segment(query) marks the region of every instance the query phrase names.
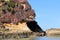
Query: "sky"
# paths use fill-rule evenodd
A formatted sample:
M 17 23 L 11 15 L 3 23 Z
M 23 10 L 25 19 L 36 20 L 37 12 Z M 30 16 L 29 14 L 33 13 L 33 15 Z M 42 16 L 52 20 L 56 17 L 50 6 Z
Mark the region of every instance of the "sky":
M 35 10 L 36 15 L 35 19 L 40 27 L 44 30 L 46 30 L 52 28 L 60 28 L 60 0 L 28 0 L 28 1 L 32 8 L 33 9 Z

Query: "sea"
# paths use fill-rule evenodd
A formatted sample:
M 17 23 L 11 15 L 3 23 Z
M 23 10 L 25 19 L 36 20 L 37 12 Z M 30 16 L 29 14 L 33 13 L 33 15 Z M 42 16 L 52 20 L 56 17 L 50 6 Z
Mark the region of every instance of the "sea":
M 35 37 L 23 38 L 16 38 L 4 39 L 0 39 L 1 40 L 60 40 L 60 36 L 40 36 L 36 37 L 35 35 Z

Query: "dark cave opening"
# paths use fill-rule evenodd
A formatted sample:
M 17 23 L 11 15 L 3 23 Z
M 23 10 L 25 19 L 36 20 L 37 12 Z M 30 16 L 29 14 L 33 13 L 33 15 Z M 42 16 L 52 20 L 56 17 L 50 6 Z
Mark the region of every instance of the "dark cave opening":
M 36 32 L 43 32 L 43 31 L 37 23 L 36 21 L 29 21 L 31 22 L 27 22 L 27 25 L 31 31 Z

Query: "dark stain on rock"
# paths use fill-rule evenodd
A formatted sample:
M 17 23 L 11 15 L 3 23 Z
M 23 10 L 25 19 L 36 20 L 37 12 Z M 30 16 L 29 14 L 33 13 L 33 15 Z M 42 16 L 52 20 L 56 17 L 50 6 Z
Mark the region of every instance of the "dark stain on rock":
M 43 31 L 37 23 L 36 21 L 30 21 L 32 22 L 27 22 L 27 26 L 29 27 L 31 31 L 36 32 L 43 32 Z

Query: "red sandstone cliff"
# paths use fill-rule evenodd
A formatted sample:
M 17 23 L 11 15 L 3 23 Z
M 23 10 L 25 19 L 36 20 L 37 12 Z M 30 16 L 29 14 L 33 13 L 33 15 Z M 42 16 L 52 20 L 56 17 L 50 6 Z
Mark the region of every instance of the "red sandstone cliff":
M 26 32 L 33 32 L 31 31 L 36 32 L 43 32 L 43 30 L 42 30 L 34 19 L 35 17 L 35 13 L 33 9 L 31 7 L 27 0 L 0 0 L 0 32 L 4 33 L 8 33 L 21 32 L 19 33 Z M 8 31 L 7 32 L 7 30 L 8 30 Z

